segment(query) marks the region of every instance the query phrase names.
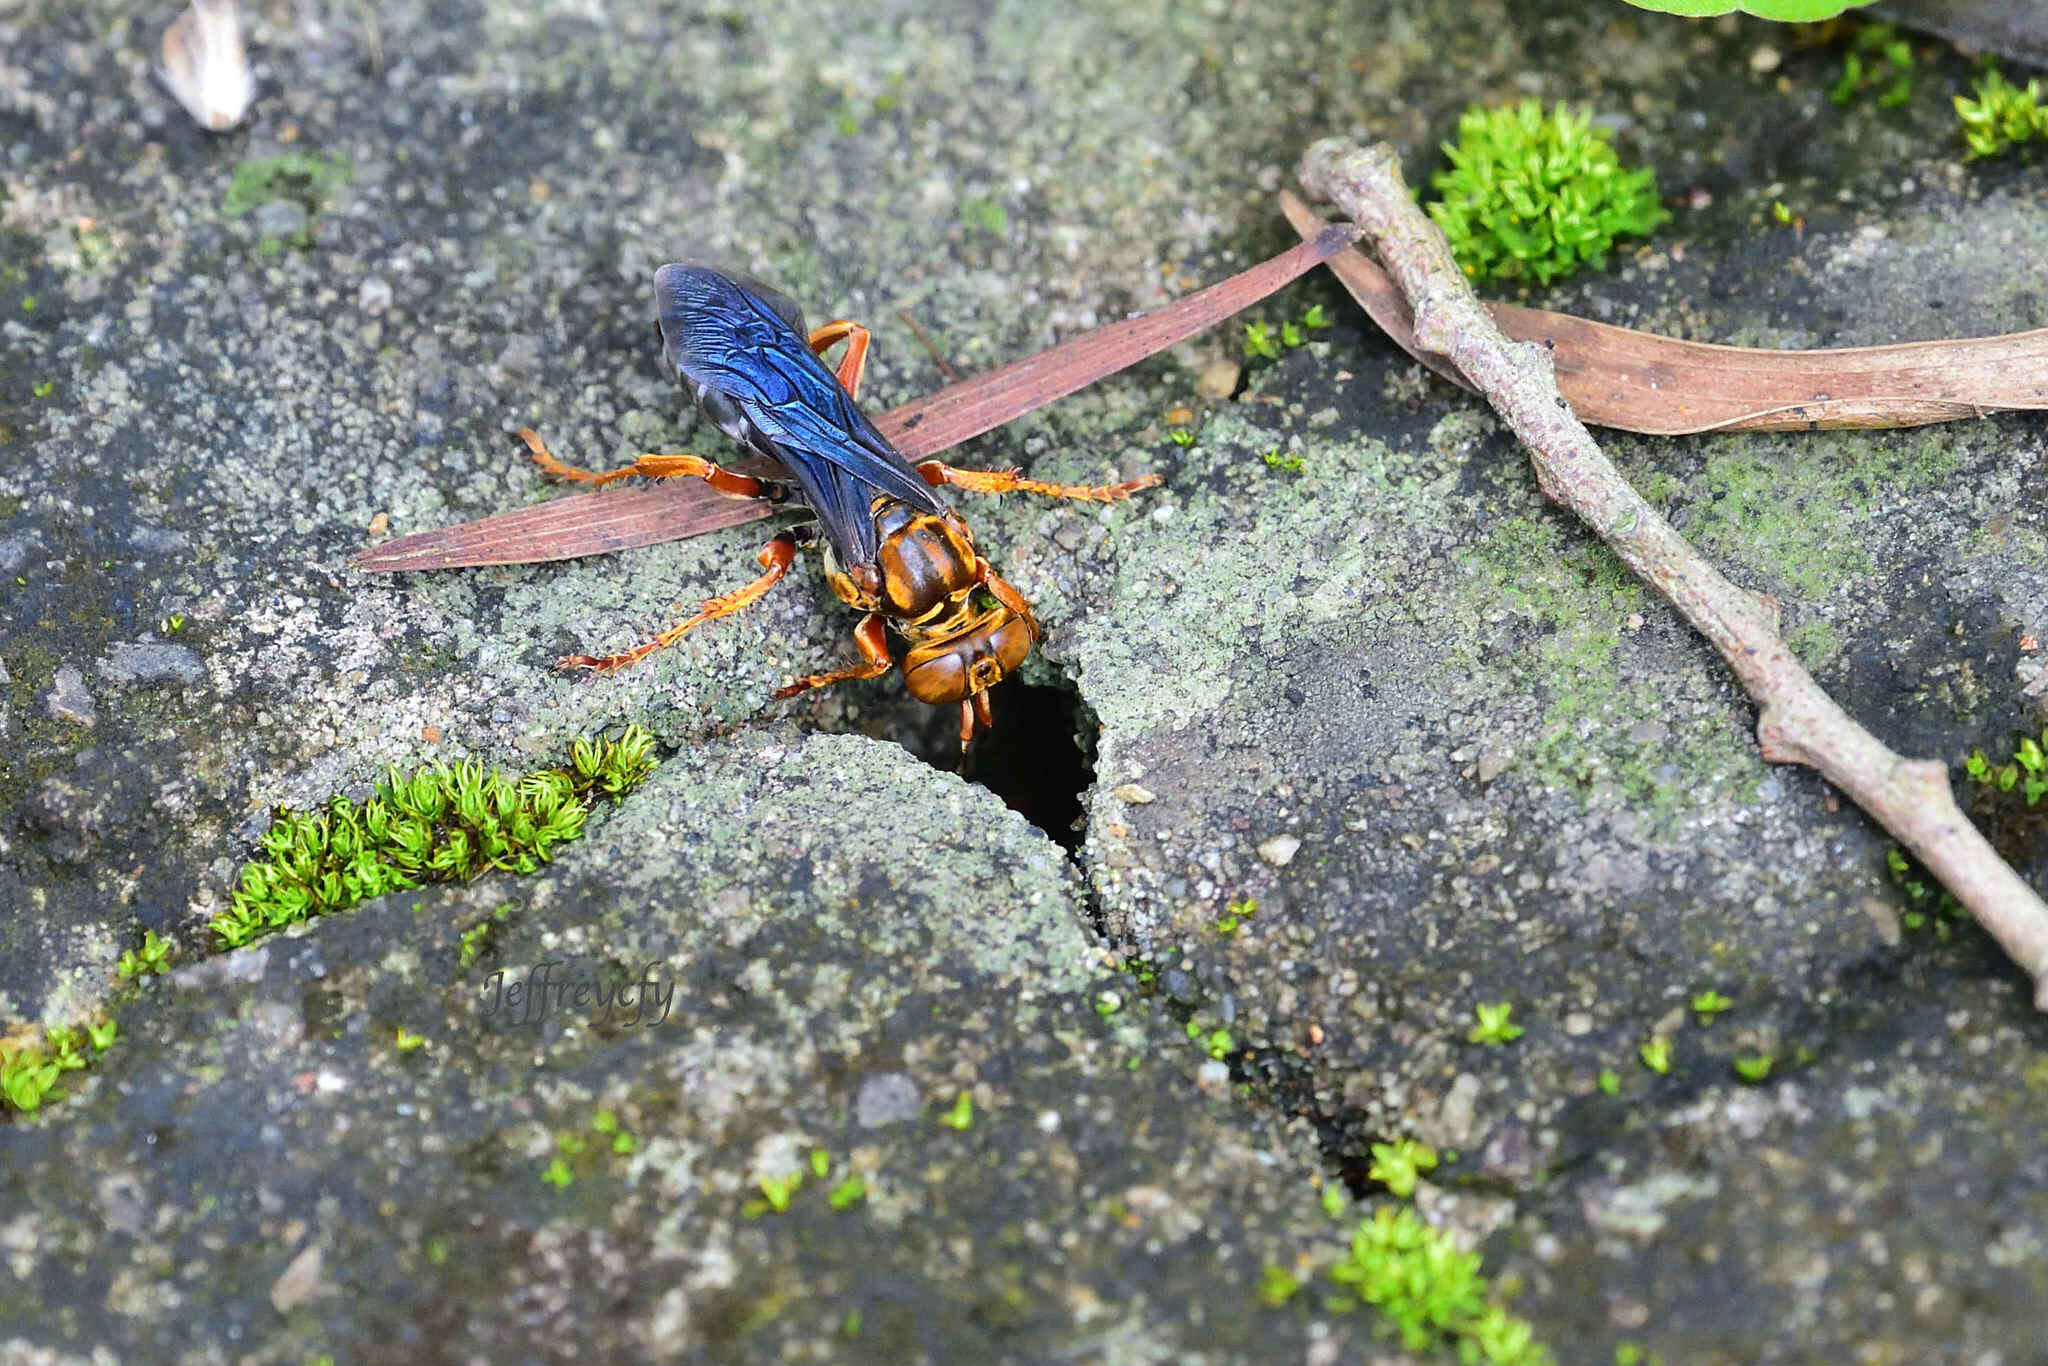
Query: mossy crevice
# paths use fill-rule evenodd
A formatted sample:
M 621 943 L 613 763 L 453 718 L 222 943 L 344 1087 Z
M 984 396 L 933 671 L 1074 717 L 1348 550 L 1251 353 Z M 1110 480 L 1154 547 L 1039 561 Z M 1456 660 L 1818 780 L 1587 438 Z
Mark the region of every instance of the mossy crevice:
M 2005 759 L 1994 761 L 1978 748 L 1961 765 L 1971 782 L 1967 790 L 1968 816 L 1997 853 L 2031 884 L 2039 888 L 2048 876 L 2048 728 L 2037 738 L 2023 734 Z M 1967 912 L 1918 860 L 1895 845 L 1887 850 L 1887 870 L 1908 904 L 1900 919 L 1909 931 L 1931 926 L 1938 938 L 1947 938 Z
M 262 840 L 264 856 L 244 866 L 229 908 L 208 925 L 218 948 L 237 948 L 296 921 L 341 910 L 373 896 L 437 881 L 469 880 L 492 868 L 531 873 L 550 858 L 554 845 L 579 837 L 596 796 L 620 799 L 655 768 L 652 736 L 641 727 L 629 726 L 617 738 L 575 741 L 568 768 L 545 769 L 514 777 L 472 761 L 425 765 L 408 776 L 391 770 L 365 803 L 338 796 L 319 812 L 280 811 Z M 117 1037 L 113 1019 L 104 1013 L 78 1026 L 26 1027 L 0 1040 L 0 1114 L 40 1110 L 67 1075 L 95 1063 Z M 139 948 L 123 953 L 116 974 L 128 987 L 113 1000 L 132 999 L 140 979 L 166 971 L 176 950 L 172 942 L 146 930 Z M 465 935 L 465 955 L 476 947 Z

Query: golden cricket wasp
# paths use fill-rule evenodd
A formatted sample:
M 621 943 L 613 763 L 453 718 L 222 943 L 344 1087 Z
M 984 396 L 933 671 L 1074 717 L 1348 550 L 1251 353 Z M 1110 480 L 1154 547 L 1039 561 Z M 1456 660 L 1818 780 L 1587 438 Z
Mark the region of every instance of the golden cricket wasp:
M 701 625 L 744 609 L 786 575 L 802 547 L 823 537 L 827 580 L 836 595 L 863 614 L 853 633 L 862 663 L 792 680 L 778 698 L 853 679 L 880 677 L 895 666 L 886 635 L 891 629 L 908 644 L 901 665 L 911 695 L 934 705 L 959 707 L 962 747 L 992 721 L 987 689 L 1018 669 L 1042 633 L 1027 601 L 980 554 L 964 518 L 939 494 L 942 488 L 1110 502 L 1159 483 L 1156 474 L 1108 485 L 1062 485 L 1024 478 L 1018 471 L 964 470 L 929 457 L 1158 351 L 1246 307 L 1347 246 L 1357 235 L 1349 225 L 1334 225 L 1314 240 L 1154 312 L 1111 324 L 871 420 L 856 401 L 870 340 L 868 329 L 843 319 L 809 330 L 795 302 L 764 284 L 702 265 L 676 263 L 656 271 L 656 330 L 665 367 L 715 426 L 768 467 L 765 474 L 740 473 L 693 454 L 646 454 L 618 469 L 596 473 L 558 461 L 530 428 L 518 432 L 540 466 L 557 477 L 596 486 L 635 476 L 697 482 L 656 490 L 586 495 L 402 538 L 356 556 L 357 567 L 377 571 L 533 562 L 624 549 L 711 530 L 796 504 L 815 520 L 776 533 L 758 557 L 763 572 L 750 583 L 704 602 L 696 613 L 632 649 L 610 655 L 565 657 L 557 666 L 605 673 L 637 663 Z M 723 513 L 702 500 L 720 496 L 750 510 Z M 822 358 L 843 342 L 836 368 Z

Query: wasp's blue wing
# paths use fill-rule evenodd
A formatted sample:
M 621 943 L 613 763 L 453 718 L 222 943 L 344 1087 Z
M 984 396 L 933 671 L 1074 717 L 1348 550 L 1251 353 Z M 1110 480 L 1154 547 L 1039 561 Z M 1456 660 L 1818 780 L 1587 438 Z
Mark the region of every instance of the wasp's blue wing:
M 870 501 L 878 491 L 934 512 L 946 507 L 924 479 L 873 425 L 807 343 L 800 313 L 785 296 L 706 267 L 676 264 L 657 271 L 658 322 L 665 359 L 699 403 L 727 434 L 784 465 L 795 479 L 846 564 L 872 565 L 877 549 Z

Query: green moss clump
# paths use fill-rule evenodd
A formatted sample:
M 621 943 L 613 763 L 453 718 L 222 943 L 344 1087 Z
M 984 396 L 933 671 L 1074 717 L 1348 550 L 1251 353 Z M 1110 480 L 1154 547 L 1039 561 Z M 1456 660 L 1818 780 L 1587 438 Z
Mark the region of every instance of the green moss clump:
M 172 944 L 152 930 L 146 930 L 142 946 L 138 949 L 125 950 L 117 966 L 117 975 L 125 981 L 160 974 L 168 970 Z
M 575 742 L 571 768 L 543 770 L 515 778 L 472 761 L 424 766 L 408 778 L 391 769 L 370 799 L 360 804 L 338 796 L 321 812 L 280 811 L 261 841 L 263 857 L 244 866 L 229 908 L 213 917 L 212 928 L 223 948 L 237 948 L 291 923 L 349 907 L 371 897 L 436 881 L 468 880 L 491 868 L 529 873 L 551 857 L 552 847 L 581 835 L 592 793 L 618 799 L 653 771 L 652 737 L 636 725 L 614 740 Z
M 1910 43 L 1899 36 L 1891 24 L 1871 23 L 1859 27 L 1851 41 L 1851 49 L 1845 56 L 1842 74 L 1830 92 L 1830 99 L 1838 105 L 1847 106 L 1869 91 L 1878 91 L 1877 103 L 1884 108 L 1899 108 L 1911 100 L 1914 59 Z
M 84 1069 L 111 1045 L 118 1031 L 112 1019 L 100 1018 L 80 1028 L 57 1026 L 31 1037 L 0 1041 L 0 1111 L 34 1112 L 39 1109 L 65 1073 Z
M 240 217 L 271 201 L 287 201 L 299 204 L 306 210 L 306 226 L 291 236 L 290 245 L 303 249 L 313 246 L 311 222 L 337 190 L 353 178 L 353 166 L 345 155 L 326 157 L 313 153 L 293 151 L 270 159 L 245 161 L 237 167 L 220 209 L 225 217 Z M 285 243 L 275 238 L 264 238 L 258 247 L 270 255 L 282 250 Z
M 1613 150 L 1609 130 L 1593 128 L 1589 114 L 1574 114 L 1563 104 L 1547 115 L 1534 100 L 1509 109 L 1470 109 L 1460 118 L 1458 143 L 1443 145 L 1453 167 L 1432 176 L 1431 185 L 1441 198 L 1426 207 L 1446 235 L 1459 266 L 1474 280 L 1527 280 L 1547 284 L 1586 265 L 1601 267 L 1617 237 L 1645 235 L 1670 217 L 1659 201 L 1651 169 L 1623 170 Z
M 1328 1269 L 1328 1276 L 1345 1290 L 1326 1305 L 1339 1313 L 1362 1301 L 1379 1310 L 1410 1353 L 1456 1344 L 1461 1360 L 1499 1366 L 1539 1366 L 1552 1360 L 1547 1350 L 1534 1340 L 1532 1326 L 1490 1297 L 1479 1254 L 1459 1251 L 1449 1235 L 1424 1223 L 1411 1208 L 1384 1206 L 1356 1227 L 1347 1254 Z
M 1996 69 L 1989 70 L 1974 86 L 1975 100 L 1962 96 L 1952 97 L 1971 160 L 1994 156 L 2032 139 L 2048 140 L 2048 108 L 2041 105 L 2040 81 L 2031 79 L 2024 88 L 2011 86 Z

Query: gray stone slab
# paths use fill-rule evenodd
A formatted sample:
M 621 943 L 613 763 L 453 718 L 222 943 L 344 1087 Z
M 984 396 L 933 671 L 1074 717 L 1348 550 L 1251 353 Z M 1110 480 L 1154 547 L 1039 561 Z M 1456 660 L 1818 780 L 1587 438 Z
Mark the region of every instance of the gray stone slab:
M 1475 402 L 1422 379 L 1322 280 L 1261 312 L 1275 326 L 1320 303 L 1335 323 L 1202 410 L 1192 447 L 1170 441 L 1165 416 L 1242 346 L 1227 328 L 969 447 L 959 462 L 1087 482 L 1157 470 L 1165 487 L 1119 509 L 976 500 L 978 543 L 1051 627 L 1033 682 L 1074 690 L 1096 766 L 1077 858 L 940 768 L 949 726 L 886 682 L 775 704 L 783 679 L 849 658 L 850 619 L 811 574 L 622 677 L 580 683 L 549 672 L 561 652 L 625 646 L 752 574 L 758 527 L 576 564 L 366 579 L 345 566 L 375 524 L 405 533 L 549 497 L 511 431 L 532 424 L 579 464 L 718 445 L 652 364 L 646 282 L 665 259 L 720 259 L 877 331 L 868 393 L 888 405 L 942 382 L 903 308 L 955 367 L 977 370 L 1240 268 L 1288 241 L 1270 199 L 1307 140 L 1332 131 L 1393 137 L 1419 185 L 1466 102 L 1525 94 L 1590 104 L 1660 176 L 1677 218 L 1654 242 L 1541 302 L 1701 340 L 1785 346 L 1867 344 L 2041 326 L 2048 218 L 2033 162 L 1962 165 L 1948 102 L 1970 63 L 1930 52 L 1903 109 L 1829 101 L 1840 58 L 1759 23 L 1682 24 L 1614 6 L 1610 4 L 748 10 L 502 6 L 263 11 L 251 125 L 226 137 L 197 130 L 147 74 L 161 13 L 139 6 L 42 7 L 1 16 L 0 543 L 7 762 L 0 765 L 0 1018 L 61 1023 L 111 999 L 114 963 L 147 927 L 179 939 L 183 966 L 117 1008 L 122 1041 L 40 1115 L 1 1123 L 6 1350 L 194 1357 L 679 1355 L 693 1359 L 1351 1361 L 1389 1350 L 1370 1317 L 1259 1302 L 1263 1265 L 1315 1273 L 1342 1245 L 1321 1192 L 1367 1188 L 1372 1143 L 1414 1135 L 1448 1152 L 1417 1205 L 1471 1239 L 1561 1360 L 1609 1360 L 1630 1344 L 1672 1361 L 2029 1360 L 2043 1292 L 2048 1032 L 2002 960 L 1967 924 L 1908 926 L 1878 832 L 1813 778 L 1754 757 L 1751 710 L 1713 655 L 1535 490 L 1523 457 Z M 1733 578 L 1773 595 L 1821 681 L 1897 748 L 1954 762 L 2038 728 L 2048 601 L 2048 453 L 2037 416 L 1914 431 L 1613 441 L 1621 465 Z M 625 721 L 657 733 L 666 765 L 545 873 L 391 898 L 210 959 L 203 930 L 275 809 L 364 793 L 386 766 L 465 756 L 524 769 Z M 675 990 L 659 1026 L 567 1010 L 511 1028 L 493 993 L 547 961 L 565 983 L 658 975 Z M 205 684 L 102 686 L 98 665 L 140 642 L 207 669 Z M 231 183 L 267 169 L 310 246 L 221 211 Z M 1499 1049 L 1467 1042 L 1476 1005 L 1508 1001 L 1527 1033 Z M 829 1163 L 778 1213 L 748 1206 L 816 1149 Z M 319 200 L 285 155 L 346 158 L 346 181 Z M 91 729 L 45 711 L 60 677 L 94 693 Z M 461 965 L 461 936 L 504 906 L 484 960 Z M 870 1194 L 836 1211 L 826 1193 L 857 1170 Z M 1733 1005 L 1705 1024 L 1687 1006 L 1710 986 Z M 623 1154 L 591 1122 L 604 1108 L 635 1140 Z M 972 1127 L 938 1122 L 965 1090 Z

